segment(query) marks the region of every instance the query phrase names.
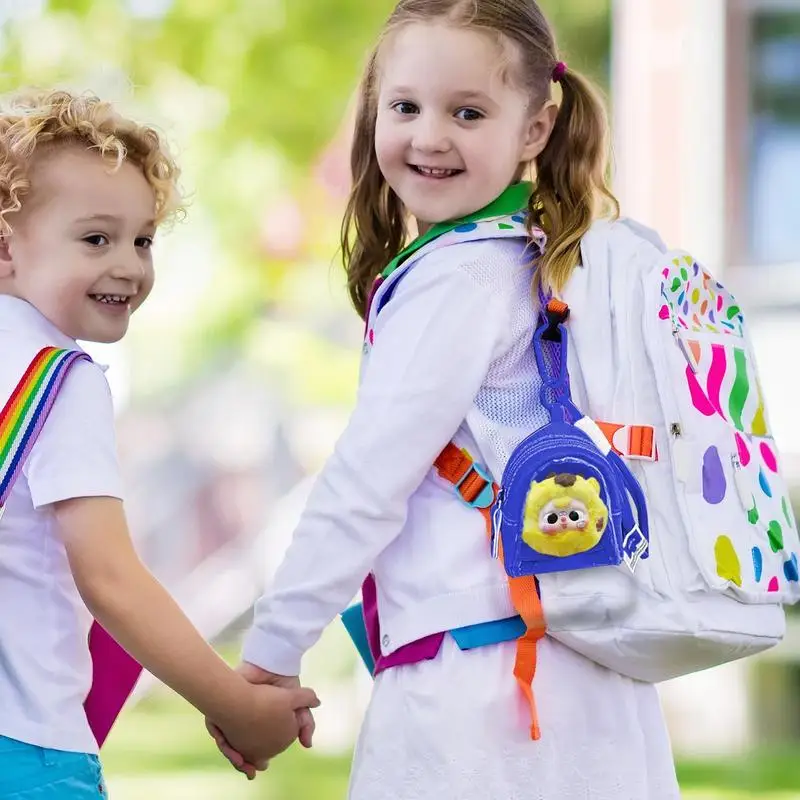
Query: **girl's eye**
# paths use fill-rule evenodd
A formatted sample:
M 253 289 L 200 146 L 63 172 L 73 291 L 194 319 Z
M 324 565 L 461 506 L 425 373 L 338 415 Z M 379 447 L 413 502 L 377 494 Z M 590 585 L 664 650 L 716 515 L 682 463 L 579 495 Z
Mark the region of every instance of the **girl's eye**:
M 87 236 L 83 238 L 83 241 L 90 245 L 94 247 L 100 247 L 110 244 L 108 237 L 102 234 L 92 234 L 94 235 Z
M 406 101 L 399 101 L 391 107 L 401 115 L 409 115 L 417 113 L 418 109 L 416 105 L 410 102 Z
M 557 523 L 559 518 L 557 514 L 553 513 L 551 513 L 547 515 L 546 520 L 549 524 L 553 525 Z
M 464 108 L 456 112 L 456 116 L 464 121 L 470 122 L 482 119 L 484 115 L 481 112 L 471 108 Z
M 140 237 L 135 240 L 135 247 L 140 248 L 147 250 L 151 248 L 154 240 L 150 237 Z

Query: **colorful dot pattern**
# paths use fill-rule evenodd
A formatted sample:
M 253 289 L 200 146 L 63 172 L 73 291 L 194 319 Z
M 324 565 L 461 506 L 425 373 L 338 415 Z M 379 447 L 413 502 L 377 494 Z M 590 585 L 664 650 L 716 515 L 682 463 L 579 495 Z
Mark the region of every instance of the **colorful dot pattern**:
M 754 595 L 786 593 L 793 597 L 800 596 L 800 542 L 774 442 L 770 437 L 762 393 L 746 337 L 744 314 L 732 295 L 688 254 L 673 258 L 661 271 L 659 318 L 669 325 L 685 361 L 684 400 L 690 417 L 683 422 L 692 437 L 699 438 L 707 431 L 708 444 L 699 450 L 700 497 L 705 506 L 693 506 L 694 512 L 713 524 L 714 520 L 731 523 L 709 534 L 716 575 L 732 587 Z
M 731 294 L 689 255 L 675 257 L 663 270 L 662 297 L 664 302 L 659 313 L 662 319 L 671 318 L 677 326 L 687 331 L 720 333 L 742 337 L 744 319 L 740 308 Z
M 719 577 L 740 588 L 748 584 L 752 589 L 762 585 L 768 593 L 777 593 L 786 589 L 787 585 L 800 583 L 798 556 L 800 549 L 793 513 L 780 472 L 778 456 L 772 440 L 762 440 L 738 433 L 733 434 L 730 449 L 732 465 L 727 468 L 717 445 L 709 446 L 704 453 L 702 465 L 702 498 L 710 505 L 718 505 L 729 496 L 738 504 L 747 526 L 735 535 L 717 534 L 714 546 L 716 573 Z M 748 487 L 750 503 L 742 503 L 731 483 L 737 476 L 732 471 L 741 471 L 738 477 Z

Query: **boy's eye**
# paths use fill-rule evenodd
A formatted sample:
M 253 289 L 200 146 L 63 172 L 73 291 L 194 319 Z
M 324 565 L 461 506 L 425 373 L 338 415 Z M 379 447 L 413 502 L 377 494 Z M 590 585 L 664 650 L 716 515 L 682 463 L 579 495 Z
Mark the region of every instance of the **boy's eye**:
M 108 237 L 102 234 L 92 234 L 94 235 L 87 236 L 83 238 L 83 241 L 95 247 L 99 247 L 107 245 L 110 243 Z
M 135 241 L 135 245 L 137 248 L 148 249 L 152 248 L 153 241 L 153 237 L 138 237 Z
M 465 108 L 457 111 L 456 115 L 458 118 L 468 122 L 475 121 L 482 119 L 484 115 L 478 110 L 471 108 Z
M 406 101 L 399 101 L 392 106 L 393 110 L 397 111 L 400 114 L 404 115 L 408 115 L 418 113 L 418 107 L 414 104 L 410 102 Z

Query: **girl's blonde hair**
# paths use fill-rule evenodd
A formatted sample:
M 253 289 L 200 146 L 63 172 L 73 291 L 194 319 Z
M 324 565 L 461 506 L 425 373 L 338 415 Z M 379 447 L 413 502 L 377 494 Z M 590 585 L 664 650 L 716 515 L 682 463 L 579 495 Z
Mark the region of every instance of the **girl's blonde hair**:
M 58 146 L 76 146 L 97 151 L 115 169 L 126 161 L 139 168 L 153 190 L 155 198 L 155 222 L 160 223 L 182 211 L 182 200 L 177 182 L 180 173 L 161 136 L 153 128 L 141 125 L 117 113 L 111 104 L 91 95 L 76 95 L 66 91 L 22 91 L 0 99 L 0 235 L 7 235 L 12 231 L 7 217 L 21 209 L 24 197 L 30 192 L 30 166 L 35 155 L 48 152 Z
M 559 60 L 553 32 L 535 0 L 400 0 L 385 26 L 378 43 L 370 57 L 361 83 L 351 155 L 352 187 L 343 222 L 341 238 L 350 296 L 358 312 L 364 317 L 371 284 L 385 266 L 403 247 L 408 236 L 405 207 L 381 174 L 375 152 L 375 131 L 381 48 L 386 39 L 399 28 L 410 23 L 440 20 L 450 25 L 486 32 L 501 41 L 515 43 L 519 63 L 513 77 L 529 92 L 536 109 L 550 98 L 550 85 Z M 563 96 L 550 140 L 535 162 L 536 184 L 529 207 L 528 228 L 540 227 L 548 234 L 548 247 L 538 266 L 536 280 L 557 290 L 561 290 L 580 259 L 580 240 L 598 215 L 618 215 L 618 204 L 606 181 L 609 158 L 609 127 L 603 101 L 590 81 L 570 69 L 559 78 Z

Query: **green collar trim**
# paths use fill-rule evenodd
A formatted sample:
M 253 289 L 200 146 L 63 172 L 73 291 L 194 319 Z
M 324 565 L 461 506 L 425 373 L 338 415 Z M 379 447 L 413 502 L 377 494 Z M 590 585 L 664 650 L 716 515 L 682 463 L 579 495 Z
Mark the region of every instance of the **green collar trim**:
M 512 215 L 526 209 L 533 191 L 533 184 L 529 182 L 521 182 L 509 186 L 500 196 L 483 208 L 460 219 L 439 223 L 433 226 L 424 234 L 418 237 L 399 253 L 387 266 L 381 274 L 384 279 L 390 275 L 411 255 L 439 236 L 461 227 L 471 225 L 487 219 Z

